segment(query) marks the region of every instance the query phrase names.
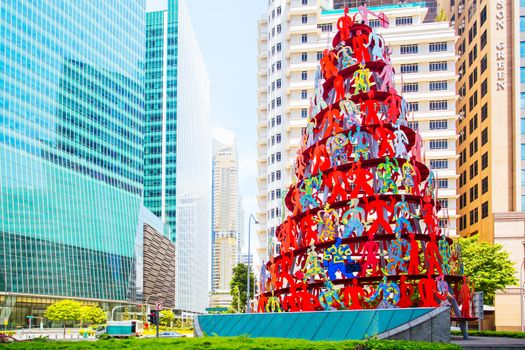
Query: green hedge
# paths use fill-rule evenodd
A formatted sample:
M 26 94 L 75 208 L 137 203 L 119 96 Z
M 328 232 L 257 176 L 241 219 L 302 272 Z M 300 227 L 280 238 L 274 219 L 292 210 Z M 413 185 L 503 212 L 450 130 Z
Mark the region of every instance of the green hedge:
M 216 349 L 257 349 L 280 350 L 284 349 L 315 350 L 385 350 L 389 349 L 418 350 L 435 350 L 462 349 L 458 346 L 451 344 L 398 341 L 388 341 L 372 340 L 364 342 L 352 341 L 330 342 L 325 341 L 315 342 L 304 340 L 269 338 L 225 337 L 206 337 L 200 338 L 158 339 L 129 339 L 119 340 L 113 339 L 109 340 L 69 342 L 50 342 L 44 343 L 30 342 L 12 343 L 8 345 L 0 345 L 0 349 L 3 347 L 11 349 L 96 349 L 107 349 L 124 348 L 129 350 L 140 349 L 183 349 L 187 350 Z
M 525 338 L 525 333 L 520 332 L 502 331 L 485 331 L 469 330 L 469 335 L 474 336 L 480 336 L 501 337 L 521 338 Z M 452 331 L 452 335 L 462 335 L 461 331 Z

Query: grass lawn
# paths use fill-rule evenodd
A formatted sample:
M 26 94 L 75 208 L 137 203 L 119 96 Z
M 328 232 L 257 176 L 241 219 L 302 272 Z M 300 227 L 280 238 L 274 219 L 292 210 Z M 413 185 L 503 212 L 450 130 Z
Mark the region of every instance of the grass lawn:
M 205 337 L 203 338 L 159 339 L 127 339 L 119 340 L 113 339 L 109 340 L 69 342 L 25 342 L 6 344 L 0 344 L 0 349 L 112 349 L 183 349 L 266 349 L 277 350 L 281 349 L 318 350 L 340 350 L 344 349 L 369 350 L 395 349 L 414 350 L 429 350 L 462 349 L 454 344 L 428 343 L 401 341 L 384 341 L 372 340 L 365 342 L 350 341 L 332 342 L 315 342 L 303 340 L 299 340 L 272 338 L 222 337 Z

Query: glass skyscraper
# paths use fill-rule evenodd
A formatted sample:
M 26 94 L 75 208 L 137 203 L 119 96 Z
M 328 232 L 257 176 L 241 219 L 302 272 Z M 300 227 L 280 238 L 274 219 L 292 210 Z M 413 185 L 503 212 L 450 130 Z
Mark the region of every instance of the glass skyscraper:
M 211 136 L 209 130 L 209 81 L 198 43 L 192 28 L 184 0 L 168 0 L 165 10 L 146 13 L 145 126 L 144 165 L 144 205 L 171 227 L 171 240 L 176 244 L 176 307 L 183 310 L 204 311 L 208 301 L 209 264 L 211 173 Z
M 145 0 L 115 1 L 32 1 L 4 0 L 0 6 L 0 280 L 1 317 L 10 317 L 12 308 L 21 307 L 27 298 L 58 296 L 110 301 L 133 301 L 138 299 L 135 244 L 139 212 L 143 197 L 144 60 Z

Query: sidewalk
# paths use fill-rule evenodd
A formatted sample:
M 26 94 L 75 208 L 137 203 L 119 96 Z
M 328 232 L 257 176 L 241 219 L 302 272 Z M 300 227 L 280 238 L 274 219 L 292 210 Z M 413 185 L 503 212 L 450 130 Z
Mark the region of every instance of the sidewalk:
M 500 337 L 489 337 L 469 336 L 469 339 L 465 340 L 460 336 L 452 336 L 450 341 L 454 344 L 460 345 L 465 349 L 479 350 L 502 349 L 525 349 L 525 339 L 514 338 Z

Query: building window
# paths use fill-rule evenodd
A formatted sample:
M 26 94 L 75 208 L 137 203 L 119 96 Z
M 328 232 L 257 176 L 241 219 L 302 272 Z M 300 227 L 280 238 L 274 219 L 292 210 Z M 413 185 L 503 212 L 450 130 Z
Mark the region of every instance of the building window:
M 476 90 L 473 95 L 469 97 L 469 111 L 472 111 L 477 105 L 478 99 L 478 95 Z
M 420 111 L 419 110 L 419 103 L 417 102 L 408 102 L 408 107 L 409 111 L 414 112 Z
M 301 98 L 303 99 L 307 99 L 307 90 L 301 90 Z
M 400 49 L 400 53 L 403 54 L 414 54 L 418 53 L 418 45 L 416 44 L 409 44 L 407 45 L 401 45 Z
M 324 24 L 319 24 L 318 23 L 317 28 L 321 29 L 322 32 L 331 32 L 333 28 L 332 23 L 322 23 Z
M 482 170 L 486 169 L 488 166 L 488 152 L 486 152 L 482 155 L 481 162 L 481 166 Z
M 413 18 L 409 16 L 405 16 L 403 17 L 396 17 L 396 26 L 411 25 L 413 24 Z
M 448 68 L 447 62 L 445 61 L 440 61 L 438 62 L 430 62 L 429 65 L 429 70 L 432 71 L 446 71 Z
M 272 154 L 271 157 L 271 164 L 274 164 L 275 162 L 275 154 Z
M 476 208 L 470 211 L 470 225 L 472 225 L 478 222 L 478 208 Z
M 381 24 L 379 19 L 370 19 L 369 22 L 369 26 L 372 28 L 376 28 L 380 27 Z
M 304 24 L 308 23 L 308 16 L 306 15 L 302 15 L 302 24 Z
M 482 26 L 486 20 L 487 18 L 487 10 L 486 6 L 485 6 L 480 13 L 480 26 Z
M 431 150 L 443 149 L 447 149 L 448 147 L 448 141 L 445 139 L 439 139 L 437 140 L 430 140 L 429 145 Z
M 278 34 L 281 33 L 282 28 L 281 25 L 282 24 L 278 24 L 276 27 L 276 30 Z
M 440 100 L 438 101 L 430 101 L 429 104 L 429 109 L 432 110 L 446 110 L 448 107 L 448 102 L 445 100 Z
M 484 202 L 482 205 L 482 218 L 484 218 L 488 217 L 489 213 L 489 207 L 488 202 Z
M 277 12 L 277 16 L 281 15 L 281 6 L 278 6 L 277 9 L 276 14 Z
M 446 129 L 448 128 L 448 124 L 447 120 L 430 120 L 429 126 L 430 128 L 430 130 L 441 130 Z
M 488 93 L 488 86 L 487 79 L 486 79 L 482 82 L 481 87 L 481 95 L 484 96 Z
M 279 89 L 281 88 L 281 79 L 277 79 L 276 82 L 276 88 Z
M 307 71 L 302 71 L 301 74 L 301 79 L 303 80 L 307 80 Z
M 488 141 L 488 128 L 487 128 L 483 129 L 483 130 L 481 134 L 481 144 L 482 146 L 486 144 Z
M 488 192 L 489 186 L 488 181 L 488 177 L 484 177 L 482 180 L 481 187 L 482 191 L 481 189 L 482 194 L 484 194 Z
M 307 111 L 307 109 L 306 108 L 302 108 L 301 112 L 301 116 L 302 118 L 306 118 L 308 114 Z
M 301 55 L 301 60 L 302 62 L 306 62 L 308 58 L 308 56 L 307 52 L 303 52 Z
M 276 197 L 277 199 L 281 198 L 281 191 L 282 190 L 278 189 L 274 192 L 276 193 Z
M 302 0 L 302 5 L 307 5 L 308 4 L 308 0 Z
M 436 91 L 447 90 L 448 86 L 447 81 L 432 81 L 434 82 L 430 82 L 429 85 L 430 91 Z
M 280 180 L 281 178 L 281 171 L 279 170 L 277 171 L 276 172 L 276 180 Z
M 470 142 L 469 147 L 469 156 L 471 157 L 477 152 L 478 148 L 478 141 L 477 136 L 475 139 Z
M 475 67 L 473 71 L 469 76 L 469 88 L 472 89 L 475 83 L 476 84 L 477 82 L 478 74 L 477 67 Z
M 276 118 L 276 125 L 281 125 L 281 115 L 277 115 Z
M 271 139 L 271 145 L 274 145 L 275 143 L 275 136 L 272 136 Z
M 418 83 L 416 82 L 412 83 L 405 83 L 402 88 L 402 92 L 406 93 L 411 92 L 418 92 Z
M 317 59 L 318 61 L 322 59 L 323 55 L 322 51 L 318 51 L 316 57 L 317 55 Z
M 486 46 L 487 42 L 487 31 L 485 30 L 481 36 L 480 41 L 480 50 L 484 48 Z
M 416 63 L 411 63 L 409 64 L 401 64 L 400 69 L 401 69 L 401 73 L 417 73 L 418 71 L 418 64 Z
M 488 106 L 486 102 L 482 107 L 481 112 L 481 121 L 484 121 L 488 116 Z
M 278 97 L 276 100 L 276 105 L 277 107 L 281 106 L 281 97 Z
M 469 65 L 472 65 L 474 61 L 477 57 L 477 45 L 474 45 L 473 49 L 469 52 Z
M 477 35 L 477 24 L 475 21 L 470 29 L 469 28 L 468 43 L 470 44 Z
M 482 72 L 486 70 L 488 65 L 487 62 L 487 55 L 485 55 L 481 60 L 480 68 Z
M 419 130 L 419 122 L 417 121 L 408 121 L 407 124 L 408 127 L 414 130 Z
M 307 43 L 308 39 L 308 35 L 306 34 L 302 34 L 301 39 L 302 43 Z
M 446 159 L 431 159 L 430 161 L 430 165 L 432 169 L 447 169 L 448 167 L 448 160 Z
M 281 161 L 281 152 L 277 152 L 276 155 L 276 161 L 279 162 Z
M 276 67 L 277 71 L 281 70 L 281 61 L 277 61 L 276 63 Z
M 448 188 L 448 179 L 438 179 L 438 188 Z
M 277 133 L 279 134 L 276 134 L 276 142 L 277 144 L 281 143 L 281 133 Z
M 472 133 L 473 131 L 477 129 L 478 125 L 478 121 L 477 114 L 475 114 L 469 121 L 469 133 L 473 134 Z
M 478 171 L 478 161 L 475 161 L 474 163 L 470 165 L 469 170 L 469 180 L 472 180 L 476 175 L 477 177 Z
M 429 52 L 436 52 L 447 51 L 447 43 L 445 42 L 435 42 L 433 43 L 429 43 Z
M 438 202 L 441 208 L 448 208 L 448 199 L 438 199 Z
M 281 52 L 281 43 L 277 43 L 276 46 L 276 48 L 277 52 Z

